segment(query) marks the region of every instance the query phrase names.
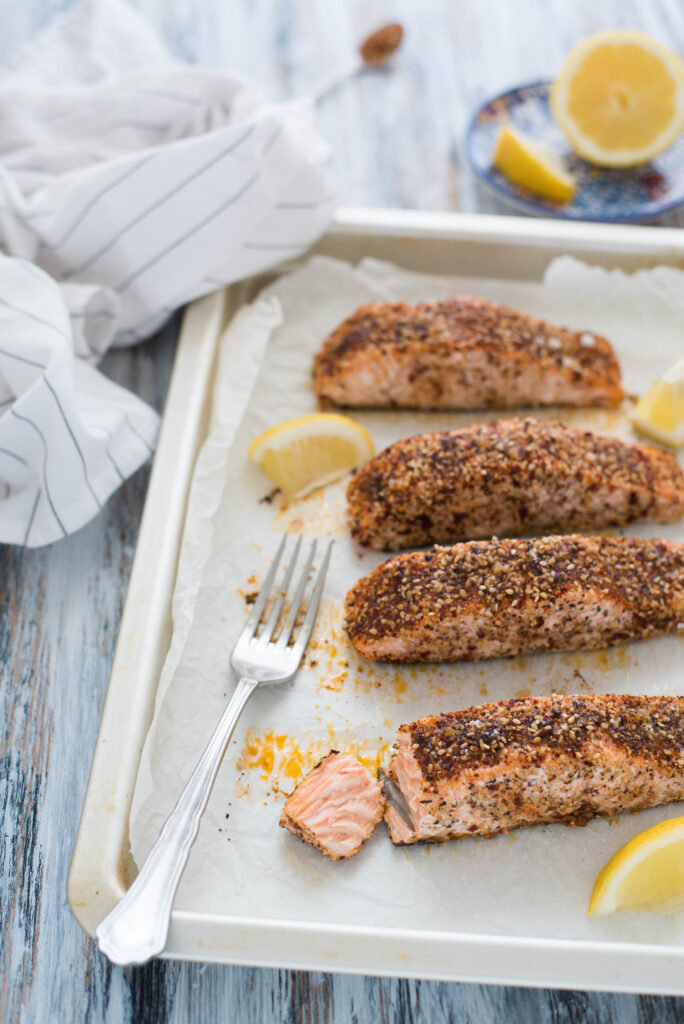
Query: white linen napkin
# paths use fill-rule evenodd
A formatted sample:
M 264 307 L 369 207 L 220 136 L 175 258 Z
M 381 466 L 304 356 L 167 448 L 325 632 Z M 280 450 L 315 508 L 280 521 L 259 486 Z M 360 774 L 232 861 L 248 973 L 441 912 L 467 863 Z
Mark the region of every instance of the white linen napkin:
M 9 255 L 0 257 L 0 542 L 40 546 L 79 529 L 96 513 L 119 484 L 149 457 L 156 437 L 157 416 L 147 405 L 104 377 L 93 365 L 111 345 L 129 345 L 155 332 L 179 305 L 301 252 L 326 228 L 334 202 L 327 169 L 328 147 L 315 131 L 310 100 L 267 104 L 254 84 L 227 74 L 174 63 L 148 25 L 122 0 L 89 0 L 55 22 L 0 79 L 0 248 Z

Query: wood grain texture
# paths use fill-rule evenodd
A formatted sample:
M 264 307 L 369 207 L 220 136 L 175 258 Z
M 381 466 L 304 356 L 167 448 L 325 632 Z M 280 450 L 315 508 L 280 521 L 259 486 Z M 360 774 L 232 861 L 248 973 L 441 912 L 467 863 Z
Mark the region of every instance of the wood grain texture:
M 323 975 L 159 961 L 139 969 L 113 969 L 78 928 L 66 903 L 66 880 L 130 570 L 149 471 L 144 467 L 112 498 L 98 518 L 72 538 L 36 552 L 0 547 L 0 693 L 2 841 L 0 845 L 0 1021 L 44 1024 L 92 1021 L 98 1024 L 214 1024 L 221 1020 L 260 1024 L 342 1024 L 539 1022 L 543 1024 L 673 1024 L 684 1019 L 684 1000 Z M 253 75 L 273 97 L 296 95 L 346 61 L 360 38 L 380 22 L 398 19 L 407 27 L 407 43 L 392 72 L 368 74 L 332 95 L 320 111 L 321 128 L 331 144 L 340 200 L 346 203 L 505 212 L 505 208 L 482 190 L 462 164 L 461 139 L 470 109 L 482 98 L 514 83 L 551 75 L 570 46 L 588 32 L 614 26 L 639 26 L 684 53 L 684 4 L 679 0 L 458 0 L 348 0 L 347 4 L 318 0 L 139 0 L 137 5 L 162 32 L 176 55 Z M 104 370 L 159 408 L 163 405 L 175 342 L 177 321 L 140 349 L 108 356 Z M 56 12 L 70 6 L 70 0 L 0 0 L 0 59 L 6 59 Z M 682 212 L 668 216 L 666 223 L 684 226 Z

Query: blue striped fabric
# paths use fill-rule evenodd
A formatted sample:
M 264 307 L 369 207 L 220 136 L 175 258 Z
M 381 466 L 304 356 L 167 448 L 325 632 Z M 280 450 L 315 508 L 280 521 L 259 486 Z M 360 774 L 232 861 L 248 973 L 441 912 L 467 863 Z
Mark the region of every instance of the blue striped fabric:
M 0 82 L 0 249 L 8 255 L 0 257 L 0 542 L 35 545 L 50 543 L 83 526 L 154 449 L 157 415 L 137 398 L 107 380 L 94 366 L 110 345 L 130 345 L 154 333 L 181 304 L 303 252 L 327 226 L 334 200 L 329 179 L 327 148 L 315 130 L 309 101 L 268 104 L 252 84 L 228 75 L 180 65 L 169 58 L 147 24 L 121 0 L 102 0 L 57 20 Z

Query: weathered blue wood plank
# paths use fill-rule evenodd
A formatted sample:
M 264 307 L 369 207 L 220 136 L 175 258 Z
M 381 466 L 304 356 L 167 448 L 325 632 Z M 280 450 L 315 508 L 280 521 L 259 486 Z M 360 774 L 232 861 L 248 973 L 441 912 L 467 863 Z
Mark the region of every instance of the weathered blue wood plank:
M 545 991 L 298 973 L 163 962 L 128 970 L 112 968 L 92 947 L 71 916 L 65 898 L 66 879 L 128 579 L 148 476 L 144 468 L 112 499 L 99 517 L 78 535 L 48 549 L 28 552 L 0 548 L 0 798 L 4 829 L 0 846 L 0 1021 L 55 1022 L 214 1024 L 220 1020 L 274 1024 L 326 1022 L 377 1024 L 528 1022 L 602 1024 L 671 1024 L 684 1018 L 684 1000 Z M 399 19 L 407 26 L 407 41 L 394 73 L 365 77 L 334 95 L 320 111 L 321 130 L 331 142 L 340 197 L 346 203 L 499 211 L 503 208 L 476 185 L 462 162 L 461 137 L 471 107 L 485 96 L 516 82 L 552 74 L 568 47 L 589 31 L 617 25 L 640 26 L 684 53 L 684 4 L 679 0 L 520 0 L 425 0 L 350 0 L 344 5 L 318 0 L 255 0 L 230 4 L 217 0 L 139 0 L 137 5 L 156 24 L 178 56 L 237 70 L 261 79 L 272 96 L 295 95 L 344 62 L 365 32 L 383 21 Z M 108 372 L 161 408 L 175 344 L 171 328 L 137 351 L 116 354 L 106 361 Z M 1 2 L 0 59 L 4 59 L 70 0 Z M 681 212 L 667 221 L 684 226 Z

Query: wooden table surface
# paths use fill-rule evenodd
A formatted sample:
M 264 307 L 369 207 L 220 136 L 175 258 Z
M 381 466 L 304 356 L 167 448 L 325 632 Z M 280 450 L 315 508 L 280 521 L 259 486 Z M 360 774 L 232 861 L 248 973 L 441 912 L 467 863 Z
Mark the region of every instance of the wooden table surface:
M 316 974 L 159 961 L 137 969 L 112 968 L 70 916 L 65 887 L 149 476 L 148 466 L 124 485 L 95 520 L 76 535 L 43 550 L 0 549 L 2 600 L 0 608 L 0 727 L 2 731 L 0 786 L 4 825 L 0 855 L 0 1021 L 45 1024 L 75 1022 L 255 1022 L 356 1022 L 360 1024 L 473 1022 L 595 1022 L 627 1024 L 684 1021 L 684 999 L 549 991 Z M 514 83 L 552 76 L 569 47 L 588 32 L 616 26 L 640 27 L 684 54 L 684 3 L 680 0 L 364 0 L 337 3 L 326 0 L 139 0 L 138 4 L 179 57 L 256 76 L 276 98 L 301 92 L 347 60 L 366 31 L 388 20 L 401 20 L 407 28 L 406 45 L 392 72 L 370 75 L 334 93 L 320 112 L 320 128 L 332 144 L 341 203 L 507 213 L 475 183 L 462 162 L 462 136 L 469 110 L 482 98 Z M 104 371 L 162 409 L 180 320 L 178 316 L 161 334 L 135 350 L 106 357 Z M 69 0 L 7 0 L 1 5 L 0 59 L 6 59 Z M 684 225 L 682 213 L 669 216 L 669 224 Z

